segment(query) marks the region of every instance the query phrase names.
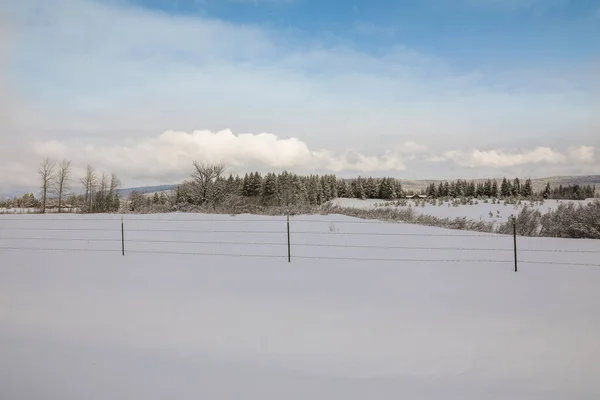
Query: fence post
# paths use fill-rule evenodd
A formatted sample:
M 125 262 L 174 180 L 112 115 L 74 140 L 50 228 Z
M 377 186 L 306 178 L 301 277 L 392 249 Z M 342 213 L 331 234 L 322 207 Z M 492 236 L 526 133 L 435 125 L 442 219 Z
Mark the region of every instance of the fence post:
M 292 262 L 291 261 L 291 253 L 290 234 L 290 226 L 289 213 L 287 216 L 287 238 L 288 256 L 288 263 Z
M 121 230 L 122 238 L 121 236 L 122 248 L 122 256 L 126 255 L 125 254 L 124 237 L 124 219 L 122 215 L 121 220 Z
M 514 249 L 514 254 L 515 268 L 515 272 L 519 271 L 518 270 L 517 253 L 517 248 L 516 229 L 516 217 L 513 217 L 513 229 Z

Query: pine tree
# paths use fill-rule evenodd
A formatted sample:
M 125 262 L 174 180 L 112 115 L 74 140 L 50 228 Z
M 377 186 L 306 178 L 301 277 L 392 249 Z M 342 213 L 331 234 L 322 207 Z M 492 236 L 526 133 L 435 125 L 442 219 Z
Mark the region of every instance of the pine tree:
M 252 197 L 257 197 L 261 196 L 262 184 L 262 180 L 263 180 L 261 175 L 259 172 L 255 172 L 252 179 L 250 183 L 250 192 Z
M 492 195 L 492 181 L 489 179 L 485 181 L 484 188 L 484 196 L 491 197 Z
M 365 197 L 371 199 L 376 199 L 378 196 L 378 187 L 376 181 L 371 176 L 364 181 Z
M 275 203 L 276 198 L 277 194 L 277 179 L 274 173 L 268 173 L 265 178 L 264 182 L 264 186 L 262 190 L 262 200 L 263 204 L 267 205 L 271 205 Z
M 364 199 L 366 198 L 365 187 L 364 189 L 363 179 L 359 176 L 357 179 L 352 182 L 352 186 L 354 197 L 360 199 Z
M 444 184 L 444 195 L 445 197 L 450 196 L 451 190 L 450 191 L 450 186 L 449 182 L 445 181 Z
M 346 180 L 340 178 L 337 182 L 337 188 L 338 196 L 342 198 L 345 198 L 350 197 L 348 191 L 348 186 Z
M 392 178 L 392 185 L 394 188 L 394 193 L 395 197 L 393 198 L 400 198 L 404 196 L 404 193 L 402 185 L 400 180 L 399 180 Z
M 522 196 L 526 198 L 531 198 L 529 197 L 533 196 L 533 190 L 532 183 L 531 179 L 527 179 L 521 190 L 521 192 Z
M 446 196 L 445 191 L 444 183 L 440 181 L 437 192 L 439 198 L 440 197 L 444 197 Z
M 329 180 L 328 176 L 322 176 L 320 180 L 321 189 L 322 193 L 322 199 L 321 203 L 324 203 L 331 200 L 332 198 L 331 187 L 328 181 Z
M 512 194 L 515 198 L 516 197 L 521 195 L 521 186 L 519 178 L 515 178 L 513 182 L 512 189 Z
M 549 198 L 551 194 L 551 189 L 550 182 L 547 182 L 547 184 L 543 192 L 542 191 L 542 196 L 545 198 Z
M 494 179 L 492 183 L 492 186 L 491 197 L 495 197 L 497 198 L 499 193 L 498 192 L 498 184 L 496 180 Z
M 503 178 L 503 180 L 501 184 L 500 193 L 502 198 L 510 197 L 512 194 L 512 190 L 510 182 L 505 178 Z
M 395 191 L 395 187 L 393 178 L 383 178 L 380 183 L 379 197 L 382 199 L 389 200 L 395 199 L 397 197 Z
M 426 191 L 426 195 L 431 198 L 436 198 L 437 196 L 437 192 L 436 187 L 434 183 L 431 183 L 428 187 Z
M 252 196 L 251 195 L 251 188 L 250 190 L 251 185 L 250 183 L 253 178 L 253 173 L 247 174 L 249 173 L 246 173 L 243 180 L 242 191 L 242 195 L 248 197 Z

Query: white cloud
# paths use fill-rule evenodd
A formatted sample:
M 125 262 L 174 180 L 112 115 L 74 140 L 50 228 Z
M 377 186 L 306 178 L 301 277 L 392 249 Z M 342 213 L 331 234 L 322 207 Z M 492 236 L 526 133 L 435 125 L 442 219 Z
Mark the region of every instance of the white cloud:
M 328 150 L 311 151 L 304 142 L 294 138 L 282 139 L 273 134 L 265 133 L 253 134 L 249 133 L 235 134 L 229 130 L 214 132 L 206 130 L 197 130 L 190 133 L 178 131 L 167 131 L 154 138 L 146 138 L 130 145 L 95 146 L 47 141 L 34 143 L 34 153 L 39 157 L 50 157 L 55 159 L 74 157 L 74 162 L 80 164 L 90 163 L 104 170 L 125 171 L 126 176 L 148 179 L 173 179 L 187 176 L 193 160 L 211 163 L 224 163 L 234 171 L 241 172 L 256 169 L 280 170 L 287 169 L 310 172 L 333 172 L 352 171 L 358 173 L 370 173 L 384 171 L 401 171 L 405 169 L 404 159 L 412 151 L 422 151 L 424 147 L 414 142 L 409 142 L 404 146 L 399 146 L 397 151 L 389 151 L 379 156 L 367 155 L 351 150 L 336 153 Z
M 595 159 L 595 148 L 592 146 L 582 146 L 578 147 L 570 148 L 568 153 L 571 160 L 575 162 L 584 163 L 594 163 Z
M 567 156 L 559 152 L 547 147 L 537 147 L 536 149 L 519 152 L 509 152 L 502 150 L 490 150 L 484 151 L 476 149 L 465 151 L 456 150 L 444 152 L 442 156 L 435 157 L 430 159 L 432 161 L 451 161 L 461 166 L 468 167 L 511 167 L 529 164 L 559 164 L 567 162 Z

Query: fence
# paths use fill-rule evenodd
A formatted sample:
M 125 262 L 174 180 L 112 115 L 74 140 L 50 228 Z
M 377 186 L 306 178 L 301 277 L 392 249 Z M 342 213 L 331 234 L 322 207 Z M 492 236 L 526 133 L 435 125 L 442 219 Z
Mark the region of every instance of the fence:
M 229 217 L 200 215 L 194 218 L 172 218 L 131 215 L 126 217 L 106 216 L 54 215 L 33 217 L 25 216 L 0 217 L 0 250 L 79 252 L 119 252 L 123 256 L 140 253 L 213 257 L 277 258 L 291 262 L 295 260 L 333 260 L 399 263 L 495 263 L 510 265 L 516 272 L 521 264 L 532 264 L 584 266 L 600 266 L 595 262 L 600 254 L 600 241 L 517 237 L 515 228 L 512 236 L 462 231 L 450 231 L 413 225 L 388 223 L 370 220 L 343 219 L 337 220 L 306 216 L 298 217 Z M 561 249 L 556 244 L 569 245 Z

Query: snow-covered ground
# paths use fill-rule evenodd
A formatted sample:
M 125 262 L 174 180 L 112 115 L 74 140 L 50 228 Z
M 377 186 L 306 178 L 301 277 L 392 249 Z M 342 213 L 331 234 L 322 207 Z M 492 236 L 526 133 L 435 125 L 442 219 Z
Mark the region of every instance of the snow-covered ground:
M 291 219 L 292 263 L 287 262 L 285 218 L 275 217 L 171 214 L 163 215 L 125 216 L 126 255 L 121 257 L 120 216 L 56 215 L 0 216 L 0 399 L 345 399 L 600 399 L 600 313 L 600 267 L 561 264 L 600 264 L 600 241 L 518 237 L 520 272 L 513 272 L 512 237 L 356 220 L 341 216 L 299 216 Z M 373 246 L 397 248 L 367 248 L 334 246 Z M 224 254 L 220 255 L 162 254 L 171 253 Z M 271 257 L 236 256 L 232 254 L 263 255 Z
M 440 205 L 439 201 L 434 205 L 426 201 L 424 207 L 422 207 L 423 201 L 407 200 L 407 206 L 398 206 L 401 208 L 407 208 L 410 206 L 416 212 L 427 215 L 444 218 L 448 217 L 453 218 L 465 217 L 475 221 L 479 221 L 503 223 L 512 215 L 517 215 L 525 205 L 535 209 L 542 213 L 546 213 L 555 209 L 559 204 L 564 203 L 587 204 L 595 199 L 589 199 L 580 201 L 566 200 L 545 200 L 541 202 L 522 201 L 519 205 L 513 204 L 504 204 L 504 201 L 496 201 L 496 204 L 492 204 L 492 199 L 487 203 L 482 200 L 474 200 L 474 204 L 461 205 L 453 206 L 452 202 L 444 202 Z M 369 209 L 377 207 L 398 207 L 395 202 L 391 202 L 383 200 L 369 199 L 364 200 L 356 199 L 339 198 L 332 201 L 334 205 L 349 207 Z

